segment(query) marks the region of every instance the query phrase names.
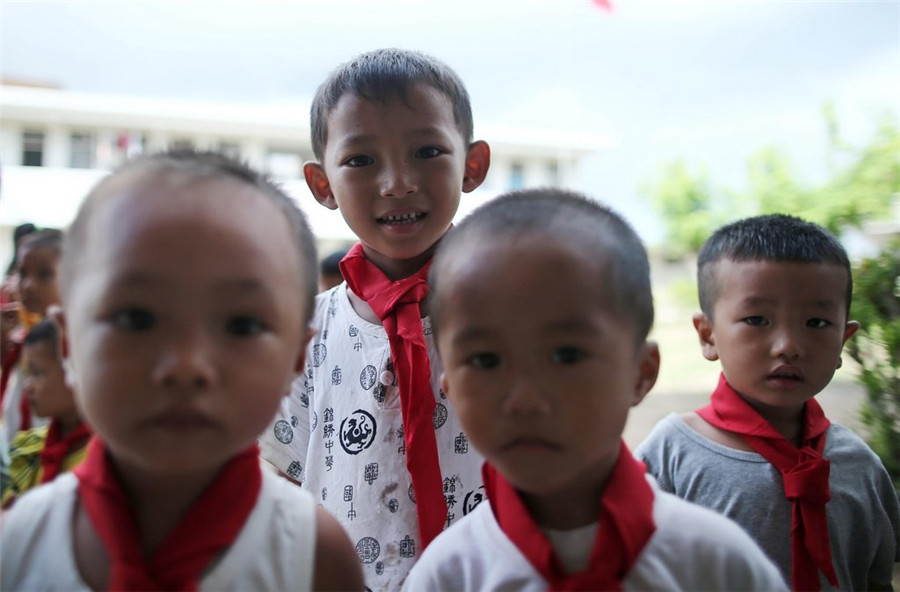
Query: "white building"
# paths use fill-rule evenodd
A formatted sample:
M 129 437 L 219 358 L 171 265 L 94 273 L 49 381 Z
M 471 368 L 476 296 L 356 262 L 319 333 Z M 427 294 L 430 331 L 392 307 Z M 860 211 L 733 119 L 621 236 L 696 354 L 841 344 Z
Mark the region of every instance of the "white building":
M 255 166 L 270 170 L 307 214 L 323 254 L 342 243 L 349 244 L 354 237 L 339 213 L 319 206 L 309 192 L 302 175 L 302 163 L 313 158 L 309 137 L 308 103 L 276 104 L 230 104 L 76 92 L 53 88 L 4 84 L 0 86 L 0 247 L 0 265 L 5 266 L 11 256 L 12 228 L 27 221 L 42 227 L 66 228 L 87 191 L 107 172 L 129 155 L 179 145 L 216 149 L 245 158 Z M 475 136 L 490 143 L 493 161 L 485 184 L 471 194 L 464 194 L 458 218 L 505 190 L 525 187 L 573 185 L 579 159 L 609 144 L 604 137 L 574 132 L 502 128 L 476 125 Z

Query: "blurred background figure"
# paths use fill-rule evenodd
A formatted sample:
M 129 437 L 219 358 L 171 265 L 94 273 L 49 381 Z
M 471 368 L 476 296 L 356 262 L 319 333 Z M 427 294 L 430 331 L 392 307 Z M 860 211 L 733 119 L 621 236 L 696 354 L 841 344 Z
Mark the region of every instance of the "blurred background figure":
M 347 253 L 347 249 L 340 249 L 329 254 L 320 262 L 319 279 L 318 286 L 320 292 L 327 290 L 342 283 L 344 281 L 340 271 L 339 264 L 341 260 Z

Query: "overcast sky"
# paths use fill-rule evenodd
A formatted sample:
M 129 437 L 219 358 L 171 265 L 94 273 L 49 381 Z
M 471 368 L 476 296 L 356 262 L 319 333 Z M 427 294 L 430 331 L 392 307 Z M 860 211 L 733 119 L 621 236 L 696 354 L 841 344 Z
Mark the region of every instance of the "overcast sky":
M 845 135 L 860 143 L 871 134 L 879 111 L 900 112 L 900 0 L 645 1 L 613 0 L 611 12 L 588 0 L 458 0 L 229 2 L 127 0 L 116 2 L 0 0 L 0 71 L 2 75 L 51 82 L 76 90 L 217 100 L 265 102 L 308 98 L 330 69 L 361 51 L 388 46 L 418 49 L 439 57 L 459 72 L 472 95 L 476 123 L 502 123 L 566 127 L 602 133 L 613 139 L 613 146 L 585 160 L 577 187 L 609 202 L 625 214 L 651 243 L 658 239 L 659 227 L 641 200 L 640 187 L 657 178 L 662 164 L 680 156 L 696 166 L 706 165 L 714 181 L 735 187 L 743 183 L 746 158 L 767 144 L 780 146 L 790 154 L 801 174 L 811 180 L 822 175 L 824 135 L 821 107 L 834 100 Z

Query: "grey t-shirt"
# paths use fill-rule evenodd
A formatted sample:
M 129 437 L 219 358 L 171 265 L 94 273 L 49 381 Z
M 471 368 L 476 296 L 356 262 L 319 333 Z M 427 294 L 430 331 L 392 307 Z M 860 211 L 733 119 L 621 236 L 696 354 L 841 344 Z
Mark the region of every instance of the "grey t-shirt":
M 688 426 L 674 413 L 659 422 L 635 451 L 635 456 L 644 462 L 663 490 L 726 515 L 744 528 L 779 567 L 787 583 L 791 583 L 791 540 L 792 506 L 784 496 L 781 476 L 777 469 L 757 453 L 732 449 L 711 441 Z M 841 589 L 862 590 L 868 588 L 868 582 L 890 583 L 894 561 L 900 561 L 900 503 L 889 477 L 880 460 L 860 438 L 843 426 L 832 424 L 827 432 L 824 456 L 831 461 L 829 483 L 831 498 L 826 507 L 832 558 Z M 830 589 L 826 579 L 820 574 L 822 589 Z

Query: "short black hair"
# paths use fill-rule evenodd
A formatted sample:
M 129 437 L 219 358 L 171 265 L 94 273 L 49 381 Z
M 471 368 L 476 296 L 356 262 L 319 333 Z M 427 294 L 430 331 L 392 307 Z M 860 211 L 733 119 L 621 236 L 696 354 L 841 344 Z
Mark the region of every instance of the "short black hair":
M 312 102 L 310 114 L 311 141 L 314 154 L 318 161 L 322 159 L 328 137 L 327 118 L 343 96 L 350 93 L 371 101 L 385 102 L 397 97 L 405 101 L 412 87 L 418 83 L 427 84 L 444 94 L 451 103 L 455 121 L 466 145 L 473 141 L 473 120 L 469 95 L 459 76 L 448 66 L 435 58 L 416 51 L 393 48 L 387 48 L 364 53 L 337 67 L 318 88 Z
M 50 319 L 44 319 L 36 324 L 25 336 L 22 343 L 24 347 L 32 346 L 43 343 L 50 343 L 54 351 L 58 351 L 58 330 L 56 324 Z
M 654 312 L 648 255 L 642 241 L 630 225 L 618 214 L 608 207 L 580 193 L 556 188 L 539 188 L 511 192 L 500 196 L 476 209 L 442 239 L 436 252 L 429 277 L 432 296 L 429 301 L 433 328 L 438 329 L 440 313 L 436 296 L 441 290 L 441 276 L 446 263 L 462 245 L 478 244 L 488 238 L 534 235 L 538 239 L 542 236 L 551 236 L 578 243 L 579 248 L 596 251 L 599 257 L 605 257 L 609 264 L 606 272 L 612 276 L 608 282 L 610 302 L 615 309 L 633 323 L 639 344 L 645 341 L 653 324 Z
M 321 260 L 319 270 L 323 274 L 341 274 L 340 267 L 340 262 L 346 255 L 348 251 L 347 249 L 340 249 L 330 253 Z
M 7 277 L 16 271 L 19 247 L 22 239 L 28 235 L 37 231 L 37 227 L 32 223 L 23 223 L 16 226 L 14 230 L 13 241 L 13 255 L 6 270 Z
M 697 263 L 697 278 L 699 299 L 701 311 L 711 319 L 719 291 L 715 270 L 716 264 L 723 259 L 739 262 L 761 261 L 833 264 L 844 268 L 847 274 L 846 307 L 849 315 L 852 292 L 852 278 L 850 262 L 845 249 L 837 238 L 823 227 L 794 216 L 782 214 L 769 214 L 741 219 L 719 228 L 707 239 L 699 251 Z
M 61 253 L 63 244 L 64 234 L 61 230 L 55 229 L 41 229 L 25 235 L 19 244 L 18 256 L 20 256 L 25 250 L 32 249 L 48 249 L 57 253 Z
M 285 216 L 300 257 L 300 268 L 301 287 L 307 299 L 308 316 L 312 314 L 313 302 L 317 289 L 317 254 L 315 240 L 304 214 L 282 188 L 265 173 L 256 170 L 248 164 L 218 152 L 197 150 L 190 148 L 179 148 L 140 155 L 128 160 L 99 182 L 90 192 L 79 209 L 66 237 L 60 269 L 60 284 L 64 294 L 77 278 L 77 265 L 95 209 L 111 195 L 107 189 L 120 181 L 128 174 L 150 172 L 155 174 L 180 173 L 199 179 L 219 177 L 229 179 L 251 186 L 273 203 Z

